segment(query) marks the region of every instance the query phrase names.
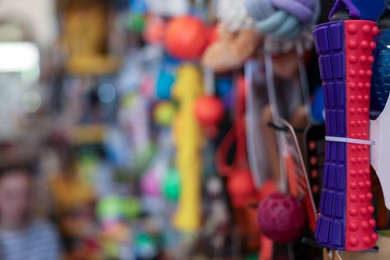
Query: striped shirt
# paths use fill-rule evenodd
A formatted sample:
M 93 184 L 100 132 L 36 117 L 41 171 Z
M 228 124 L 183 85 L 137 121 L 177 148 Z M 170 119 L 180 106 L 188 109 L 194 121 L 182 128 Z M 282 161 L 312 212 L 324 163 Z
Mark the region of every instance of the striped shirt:
M 60 250 L 59 237 L 54 227 L 47 222 L 40 220 L 36 220 L 31 223 L 28 228 L 21 231 L 4 231 L 0 230 L 0 260 L 55 260 L 60 259 Z

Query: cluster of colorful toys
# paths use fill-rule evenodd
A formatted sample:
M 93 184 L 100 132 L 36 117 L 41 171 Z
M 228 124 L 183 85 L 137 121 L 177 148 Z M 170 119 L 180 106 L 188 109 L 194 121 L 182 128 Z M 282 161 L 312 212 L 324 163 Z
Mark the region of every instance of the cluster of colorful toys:
M 49 189 L 52 195 L 54 219 L 59 223 L 71 259 L 369 259 L 389 259 L 388 214 L 390 191 L 386 172 L 390 163 L 386 158 L 390 151 L 389 65 L 390 41 L 390 1 L 312 0 L 65 0 L 59 1 L 61 36 L 56 48 L 59 54 L 55 76 L 56 88 L 52 89 L 50 117 L 53 122 L 48 147 L 56 152 L 60 162 L 56 173 L 50 176 Z

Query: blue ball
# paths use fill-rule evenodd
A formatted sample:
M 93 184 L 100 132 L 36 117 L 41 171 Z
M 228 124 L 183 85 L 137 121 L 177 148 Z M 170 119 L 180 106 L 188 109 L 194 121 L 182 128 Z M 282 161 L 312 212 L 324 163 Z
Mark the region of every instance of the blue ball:
M 234 95 L 233 86 L 233 80 L 231 77 L 227 77 L 223 76 L 225 77 L 220 77 L 216 79 L 215 87 L 217 95 L 221 98 L 224 104 L 224 106 L 229 108 L 229 109 L 233 108 L 234 104 L 234 100 L 233 93 Z
M 324 114 L 325 116 L 324 110 L 325 112 L 324 97 L 322 87 L 317 87 L 314 93 L 313 98 L 311 110 L 312 116 L 315 121 L 321 124 L 323 124 L 325 121 Z
M 161 70 L 158 76 L 156 83 L 156 94 L 158 98 L 165 100 L 171 99 L 171 95 L 172 89 L 176 79 L 176 76 L 173 71 L 171 72 L 170 72 L 166 70 Z
M 222 77 L 216 79 L 216 86 L 215 84 L 217 94 L 220 96 L 230 95 L 228 94 L 231 92 L 233 85 L 233 79 L 229 77 Z

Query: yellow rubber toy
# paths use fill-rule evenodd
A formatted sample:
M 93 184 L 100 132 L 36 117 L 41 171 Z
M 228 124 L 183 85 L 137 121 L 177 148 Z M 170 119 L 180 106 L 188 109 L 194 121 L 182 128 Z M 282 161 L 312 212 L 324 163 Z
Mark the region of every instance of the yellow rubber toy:
M 194 109 L 196 100 L 204 94 L 203 81 L 200 71 L 194 65 L 183 65 L 178 71 L 177 80 L 173 90 L 173 96 L 179 103 L 179 108 L 174 119 L 173 125 L 174 137 L 176 148 L 176 164 L 180 175 L 181 183 L 181 191 L 177 211 L 173 218 L 173 225 L 180 231 L 188 233 L 193 233 L 200 229 L 201 223 L 201 185 L 202 163 L 202 149 L 204 141 L 201 127 L 195 116 Z

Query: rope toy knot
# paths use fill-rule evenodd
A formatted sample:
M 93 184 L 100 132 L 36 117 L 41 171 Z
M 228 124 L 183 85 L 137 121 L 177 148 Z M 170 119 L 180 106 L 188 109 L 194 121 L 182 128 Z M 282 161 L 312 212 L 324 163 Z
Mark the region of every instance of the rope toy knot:
M 318 0 L 243 0 L 248 13 L 256 22 L 256 28 L 260 31 L 273 38 L 284 41 L 289 41 L 298 37 L 306 29 L 312 26 L 316 21 L 319 15 L 320 4 Z
M 255 29 L 255 21 L 249 16 L 244 4 L 244 0 L 217 0 L 217 16 L 219 20 L 224 24 L 227 30 L 234 32 L 245 29 Z

